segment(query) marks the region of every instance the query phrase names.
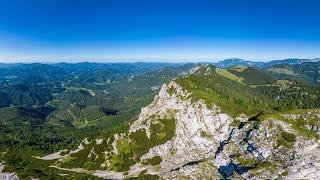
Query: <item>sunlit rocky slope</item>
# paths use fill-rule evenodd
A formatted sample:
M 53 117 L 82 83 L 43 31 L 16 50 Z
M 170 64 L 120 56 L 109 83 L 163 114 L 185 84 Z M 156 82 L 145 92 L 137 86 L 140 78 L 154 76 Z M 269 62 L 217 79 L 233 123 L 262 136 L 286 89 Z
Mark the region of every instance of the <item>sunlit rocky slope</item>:
M 320 109 L 299 109 L 278 111 L 273 105 L 278 106 L 274 99 L 263 103 L 268 95 L 256 95 L 256 87 L 249 86 L 244 82 L 238 82 L 222 75 L 214 67 L 200 65 L 170 82 L 164 84 L 152 103 L 142 109 L 138 119 L 132 123 L 127 131 L 96 139 L 86 139 L 82 144 L 79 151 L 62 151 L 54 155 L 43 157 L 58 160 L 50 167 L 67 172 L 73 172 L 89 174 L 97 178 L 118 179 L 128 178 L 167 179 L 185 178 L 190 179 L 219 179 L 223 178 L 268 179 L 282 178 L 287 179 L 315 179 L 320 177 L 320 158 L 318 154 L 320 150 L 319 136 L 320 132 Z M 233 89 L 222 93 L 218 87 L 223 84 L 225 89 L 230 82 L 234 84 Z M 246 99 L 246 96 L 240 97 L 241 93 L 248 93 L 252 99 Z M 235 93 L 243 88 L 247 88 L 249 90 Z M 208 82 L 201 82 L 202 78 L 206 78 Z M 243 98 L 243 102 L 239 102 L 238 98 Z M 199 83 L 206 84 L 199 87 Z M 261 98 L 261 102 L 254 98 Z M 239 106 L 246 106 L 245 110 Z

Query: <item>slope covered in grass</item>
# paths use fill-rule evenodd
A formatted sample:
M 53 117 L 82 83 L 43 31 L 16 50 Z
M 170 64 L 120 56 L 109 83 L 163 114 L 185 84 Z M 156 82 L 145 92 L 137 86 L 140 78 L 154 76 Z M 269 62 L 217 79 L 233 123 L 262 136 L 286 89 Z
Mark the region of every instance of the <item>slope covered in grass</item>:
M 203 99 L 208 106 L 215 104 L 221 107 L 223 111 L 233 115 L 238 115 L 241 113 L 253 114 L 260 110 L 265 109 L 271 109 L 268 105 L 274 103 L 266 96 L 260 93 L 255 89 L 247 85 L 240 83 L 236 83 L 228 78 L 220 75 L 215 71 L 215 67 L 211 66 L 203 67 L 199 71 L 186 77 L 177 78 L 176 82 L 180 85 L 186 90 L 191 93 L 192 98 L 195 100 Z
M 203 99 L 209 105 L 215 104 L 221 107 L 224 111 L 233 115 L 239 115 L 240 113 L 253 114 L 264 111 L 284 110 L 298 108 L 315 108 L 319 107 L 320 101 L 320 91 L 318 87 L 316 87 L 291 83 L 287 81 L 285 88 L 283 84 L 275 79 L 268 76 L 258 70 L 250 68 L 247 68 L 241 72 L 234 70 L 232 72 L 245 78 L 245 84 L 241 83 L 237 83 L 231 78 L 224 75 L 222 76 L 218 74 L 216 68 L 212 66 L 201 66 L 201 68 L 196 72 L 188 76 L 184 76 L 177 79 L 175 81 L 191 94 L 192 98 L 195 100 Z M 261 84 L 257 86 L 250 85 L 256 83 Z
M 218 74 L 227 78 L 234 81 L 241 83 L 242 83 L 246 80 L 244 78 L 236 76 L 237 75 L 233 74 L 227 70 L 225 69 L 216 68 L 216 73 L 218 73 Z

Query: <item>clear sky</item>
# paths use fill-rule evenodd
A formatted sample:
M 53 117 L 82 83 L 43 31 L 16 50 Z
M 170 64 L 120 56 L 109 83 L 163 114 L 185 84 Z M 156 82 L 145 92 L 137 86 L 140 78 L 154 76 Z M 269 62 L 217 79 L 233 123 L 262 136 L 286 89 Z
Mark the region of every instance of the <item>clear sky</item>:
M 61 61 L 76 62 L 85 60 L 102 62 L 137 61 L 215 61 L 227 58 L 235 57 L 258 61 L 296 57 L 301 58 L 313 58 L 320 57 L 320 1 L 316 0 L 10 0 L 9 0 L 0 0 L 0 62 L 56 62 Z

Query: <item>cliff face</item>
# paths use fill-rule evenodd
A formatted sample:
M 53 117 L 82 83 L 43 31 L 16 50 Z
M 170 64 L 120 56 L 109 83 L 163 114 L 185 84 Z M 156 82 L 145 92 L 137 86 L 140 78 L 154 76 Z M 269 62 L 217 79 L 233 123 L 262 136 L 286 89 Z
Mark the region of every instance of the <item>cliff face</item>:
M 168 84 L 164 84 L 159 94 L 151 104 L 143 109 L 138 120 L 131 126 L 130 131 L 134 132 L 140 129 L 145 128 L 148 135 L 150 125 L 154 120 L 154 116 L 158 119 L 164 119 L 168 115 L 173 116 L 176 122 L 175 134 L 173 138 L 165 143 L 151 148 L 148 153 L 147 153 L 141 157 L 142 160 L 151 158 L 155 156 L 160 156 L 162 160 L 159 173 L 166 177 L 173 177 L 177 174 L 191 173 L 192 171 L 196 171 L 199 164 L 207 163 L 208 159 L 213 159 L 221 141 L 228 139 L 231 129 L 232 118 L 226 114 L 222 113 L 219 107 L 207 108 L 203 101 L 193 102 L 188 98 L 188 93 L 182 90 L 180 86 L 173 81 Z M 210 170 L 217 170 L 212 162 L 205 165 Z
M 247 179 L 264 178 L 269 178 L 273 179 L 281 177 L 285 179 L 300 178 L 304 178 L 311 179 L 320 177 L 320 159 L 317 155 L 320 151 L 318 136 L 316 134 L 319 126 L 313 126 L 307 125 L 308 119 L 312 118 L 318 123 L 320 110 L 304 110 L 300 112 L 289 112 L 292 114 L 283 114 L 275 116 L 266 116 L 259 114 L 249 118 L 244 114 L 235 118 L 230 117 L 228 114 L 222 113 L 219 107 L 215 106 L 209 109 L 203 101 L 193 102 L 189 97 L 190 93 L 185 91 L 176 83 L 173 81 L 168 84 L 164 84 L 159 94 L 149 106 L 143 108 L 139 118 L 130 128 L 130 132 L 134 132 L 140 129 L 145 129 L 148 135 L 150 124 L 154 123 L 154 116 L 157 119 L 163 119 L 169 116 L 173 116 L 176 122 L 175 135 L 172 139 L 163 144 L 154 147 L 141 157 L 141 160 L 149 159 L 159 155 L 163 161 L 156 167 L 148 167 L 147 173 L 156 174 L 165 178 L 186 177 L 194 178 L 209 177 L 219 178 L 238 177 L 242 177 Z M 293 122 L 297 120 L 297 116 L 306 120 L 306 128 L 301 131 Z M 303 131 L 307 129 L 311 131 Z

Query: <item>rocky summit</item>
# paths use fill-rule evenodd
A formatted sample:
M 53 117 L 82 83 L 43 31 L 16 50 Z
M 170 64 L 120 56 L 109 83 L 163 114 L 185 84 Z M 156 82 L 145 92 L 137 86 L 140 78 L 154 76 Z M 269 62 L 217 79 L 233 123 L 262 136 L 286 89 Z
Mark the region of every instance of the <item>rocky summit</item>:
M 189 98 L 190 92 L 185 91 L 174 80 L 168 84 L 164 84 L 159 94 L 149 106 L 143 108 L 138 120 L 130 127 L 130 132 L 135 132 L 139 130 L 144 129 L 147 134 L 150 134 L 150 124 L 159 123 L 166 118 L 174 118 L 176 123 L 175 135 L 169 140 L 163 144 L 153 147 L 145 154 L 141 158 L 141 160 L 151 159 L 155 157 L 161 157 L 161 161 L 158 165 L 152 166 L 145 166 L 138 164 L 133 165 L 133 169 L 147 170 L 146 173 L 157 175 L 166 179 L 171 179 L 183 177 L 194 179 L 210 178 L 217 179 L 241 178 L 248 179 L 274 179 L 278 178 L 289 179 L 313 179 L 320 178 L 320 159 L 317 155 L 320 151 L 318 136 L 312 132 L 305 132 L 297 130 L 290 121 L 297 121 L 298 117 L 306 120 L 313 118 L 319 122 L 320 110 L 306 110 L 298 113 L 278 115 L 279 117 L 273 115 L 267 116 L 260 114 L 250 117 L 244 114 L 234 118 L 226 113 L 223 113 L 219 107 L 215 105 L 209 108 L 203 100 L 193 101 Z M 317 127 L 305 126 L 310 130 L 318 133 Z

